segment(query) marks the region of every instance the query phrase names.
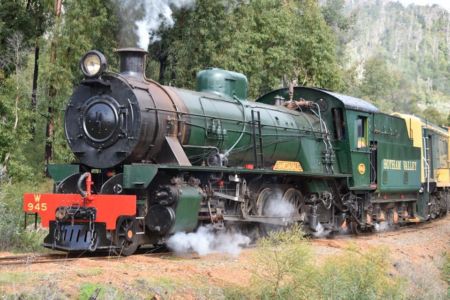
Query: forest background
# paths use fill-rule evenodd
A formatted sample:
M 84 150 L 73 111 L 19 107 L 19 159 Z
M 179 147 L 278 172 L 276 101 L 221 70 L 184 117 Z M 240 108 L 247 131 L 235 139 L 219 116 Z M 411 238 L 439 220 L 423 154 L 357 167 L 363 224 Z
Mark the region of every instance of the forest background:
M 142 39 L 142 28 L 138 26 L 143 24 L 149 43 L 142 45 L 149 51 L 146 75 L 164 84 L 194 89 L 196 72 L 207 67 L 218 67 L 244 73 L 249 79 L 250 99 L 295 81 L 300 85 L 320 87 L 366 99 L 388 113 L 395 111 L 415 114 L 439 125 L 450 125 L 450 12 L 438 6 L 406 6 L 386 0 L 195 0 L 0 0 L 0 215 L 12 217 L 0 225 L 0 249 L 26 242 L 21 240 L 17 216 L 20 212 L 20 197 L 22 192 L 40 188 L 45 179 L 45 165 L 49 163 L 70 162 L 73 158 L 65 142 L 63 120 L 64 110 L 74 86 L 82 79 L 78 61 L 87 50 L 96 49 L 104 53 L 108 60 L 110 70 L 117 70 L 116 48 L 137 46 Z M 149 9 L 158 5 L 170 9 L 149 17 Z

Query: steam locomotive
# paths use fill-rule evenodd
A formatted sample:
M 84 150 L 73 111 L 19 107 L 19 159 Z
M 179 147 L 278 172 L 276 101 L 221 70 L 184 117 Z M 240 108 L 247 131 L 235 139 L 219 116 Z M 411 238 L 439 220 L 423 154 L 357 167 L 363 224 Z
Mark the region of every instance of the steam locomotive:
M 113 251 L 122 255 L 132 255 L 140 245 L 163 243 L 173 233 L 194 231 L 200 224 L 211 224 L 216 228 L 264 229 L 299 223 L 308 231 L 326 230 L 331 233 L 347 228 L 355 232 L 372 230 L 384 222 L 392 226 L 429 220 L 445 214 L 450 206 L 449 131 L 413 116 L 383 114 L 373 105 L 363 100 L 321 89 L 295 86 L 275 90 L 253 101 L 247 101 L 247 78 L 242 74 L 215 68 L 198 72 L 196 91 L 165 86 L 146 78 L 144 70 L 146 51 L 134 47 L 117 50 L 120 57 L 120 73 L 108 72 L 105 56 L 97 51 L 88 51 L 81 60 L 81 69 L 85 77 L 73 94 L 65 111 L 65 132 L 68 144 L 77 159 L 78 163 L 49 165 L 48 170 L 55 183 L 55 192 L 50 194 L 24 194 L 24 213 L 39 215 L 43 227 L 49 227 L 49 233 L 44 242 L 45 247 L 66 251 Z

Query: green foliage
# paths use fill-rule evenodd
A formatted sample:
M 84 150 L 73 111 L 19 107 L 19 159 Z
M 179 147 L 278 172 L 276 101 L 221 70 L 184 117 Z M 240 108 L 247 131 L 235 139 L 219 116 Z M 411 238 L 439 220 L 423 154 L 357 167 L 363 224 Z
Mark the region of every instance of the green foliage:
M 353 16 L 346 16 L 344 10 L 345 4 L 345 0 L 327 0 L 325 4 L 321 8 L 324 19 L 327 23 L 330 26 L 337 32 L 346 31 L 350 29 L 354 22 Z
M 412 5 L 405 7 L 398 3 L 392 2 L 368 1 L 356 0 L 349 4 L 346 10 L 354 15 L 354 22 L 346 33 L 339 33 L 339 48 L 345 48 L 346 58 L 351 59 L 343 65 L 348 70 L 357 72 L 348 72 L 344 79 L 349 84 L 345 86 L 345 91 L 350 92 L 373 102 L 387 112 L 397 111 L 407 113 L 412 113 L 427 118 L 431 117 L 435 122 L 439 122 L 450 113 L 450 89 L 448 84 L 450 65 L 450 51 L 448 40 L 450 33 L 450 12 L 436 6 L 416 6 Z M 437 115 L 433 110 L 425 112 L 428 107 L 433 107 L 439 111 Z M 345 39 L 351 35 L 351 39 Z
M 111 285 L 91 283 L 81 283 L 78 299 L 80 300 L 97 299 L 127 299 L 127 298 L 122 291 Z
M 359 87 L 358 96 L 359 96 L 371 101 L 380 107 L 380 109 L 389 112 L 397 110 L 398 111 L 406 111 L 413 113 L 417 111 L 416 102 L 411 91 L 411 87 L 408 81 L 403 78 L 402 74 L 386 63 L 386 59 L 382 57 L 372 57 L 365 62 L 364 77 Z
M 29 82 L 31 75 L 26 64 L 27 60 L 27 48 L 23 49 L 23 39 L 21 35 L 14 35 L 9 42 L 9 54 L 5 56 L 14 66 L 14 72 L 0 84 L 0 183 L 4 181 L 8 181 L 12 179 L 22 180 L 27 177 L 34 175 L 33 163 L 28 163 L 31 152 L 17 150 L 27 149 L 31 138 L 30 131 L 30 126 L 31 120 L 34 115 L 29 109 L 29 93 L 28 88 L 22 83 Z
M 435 108 L 430 106 L 431 107 L 427 107 L 422 113 L 421 116 L 422 116 L 429 121 L 435 124 L 441 125 L 445 125 L 446 123 L 446 121 L 443 115 Z
M 258 244 L 258 248 L 256 258 L 254 264 L 258 268 L 254 273 L 252 284 L 256 298 L 271 299 L 286 299 L 294 297 L 301 299 L 309 299 L 317 293 L 315 283 L 318 275 L 315 267 L 313 263 L 312 250 L 310 246 L 303 237 L 303 233 L 298 226 L 286 231 L 280 231 L 272 233 L 266 238 L 262 239 Z
M 30 191 L 39 192 L 47 192 L 51 190 L 49 181 L 43 181 L 44 183 L 37 184 L 35 183 L 26 183 L 22 182 L 14 184 L 2 184 L 0 192 L 0 221 L 0 251 L 11 250 L 25 252 L 42 250 L 41 242 L 45 234 L 44 230 L 38 230 L 24 229 L 24 220 L 22 208 L 22 204 L 23 194 Z
M 45 31 L 52 22 L 51 11 L 52 5 L 54 1 L 48 0 L 36 0 L 32 1 L 12 0 L 0 2 L 0 56 L 2 57 L 9 52 L 9 45 L 8 41 L 13 35 L 18 33 L 22 35 L 26 46 L 29 46 L 34 44 L 36 38 L 44 34 Z M 4 61 L 0 58 L 0 62 L 0 66 L 5 69 L 8 74 L 14 72 L 14 64 L 10 61 Z
M 325 260 L 320 271 L 321 293 L 321 298 L 332 299 L 395 299 L 406 298 L 406 295 L 402 294 L 403 286 L 403 282 L 389 273 L 388 252 L 382 248 L 368 251 L 364 253 L 360 253 L 354 249 L 350 248 L 340 255 L 330 257 Z
M 232 287 L 226 289 L 226 297 L 230 299 L 353 299 L 402 299 L 407 297 L 403 292 L 403 281 L 389 274 L 389 255 L 385 249 L 372 249 L 361 253 L 352 248 L 346 249 L 343 253 L 327 257 L 322 262 L 316 262 L 312 255 L 312 248 L 308 241 L 303 238 L 303 234 L 297 226 L 289 230 L 273 233 L 259 242 L 254 264 L 255 268 L 252 282 L 249 291 L 244 292 Z
M 332 30 L 326 23 L 316 1 L 277 1 L 273 0 L 253 1 L 231 1 L 227 2 L 206 0 L 198 0 L 193 10 L 181 10 L 174 13 L 176 23 L 171 29 L 164 25 L 157 32 L 161 39 L 155 41 L 150 45 L 149 50 L 152 59 L 160 64 L 159 77 L 163 83 L 190 88 L 195 88 L 195 74 L 200 70 L 212 66 L 219 67 L 243 73 L 248 77 L 250 85 L 249 97 L 253 98 L 294 79 L 303 84 L 315 85 L 335 89 L 341 85 L 340 76 L 340 69 L 337 63 Z
M 65 12 L 62 17 L 57 19 L 53 28 L 51 36 L 44 50 L 45 56 L 42 60 L 41 77 L 41 88 L 45 93 L 45 107 L 50 106 L 54 113 L 54 123 L 55 133 L 52 140 L 54 151 L 54 162 L 66 162 L 73 159 L 64 137 L 63 113 L 74 86 L 82 77 L 79 67 L 79 61 L 83 54 L 92 49 L 96 49 L 104 53 L 110 61 L 114 61 L 112 53 L 117 44 L 115 38 L 118 31 L 118 22 L 112 1 L 107 0 L 83 1 L 68 0 L 63 3 Z
M 117 44 L 116 39 L 119 30 L 118 23 L 117 0 L 80 1 L 70 0 L 64 1 L 64 9 L 60 18 L 54 18 L 54 1 L 43 0 L 33 1 L 6 1 L 0 3 L 0 112 L 0 181 L 19 181 L 33 177 L 43 172 L 44 146 L 46 141 L 45 130 L 50 114 L 53 114 L 54 134 L 52 140 L 54 152 L 54 162 L 65 162 L 74 160 L 67 146 L 64 135 L 63 115 L 65 107 L 74 86 L 81 78 L 78 62 L 80 58 L 87 50 L 97 49 L 105 53 L 111 64 L 115 66 L 115 57 L 112 53 Z M 39 74 L 37 97 L 37 111 L 30 111 L 34 53 L 29 46 L 40 45 Z M 34 132 L 31 131 L 32 124 L 36 124 Z

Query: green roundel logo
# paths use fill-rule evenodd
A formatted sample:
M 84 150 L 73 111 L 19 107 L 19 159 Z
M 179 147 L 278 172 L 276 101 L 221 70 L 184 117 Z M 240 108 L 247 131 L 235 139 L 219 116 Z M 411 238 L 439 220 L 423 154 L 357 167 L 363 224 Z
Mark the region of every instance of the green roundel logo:
M 364 175 L 366 171 L 366 167 L 364 163 L 360 163 L 358 166 L 358 172 L 362 175 Z

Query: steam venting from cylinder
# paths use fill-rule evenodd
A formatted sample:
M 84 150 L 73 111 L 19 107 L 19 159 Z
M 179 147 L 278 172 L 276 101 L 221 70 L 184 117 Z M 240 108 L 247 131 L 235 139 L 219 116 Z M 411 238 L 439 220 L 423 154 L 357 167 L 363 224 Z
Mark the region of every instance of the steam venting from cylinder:
M 145 66 L 146 56 L 148 52 L 140 48 L 123 48 L 116 51 L 119 55 L 120 61 L 120 74 L 135 77 L 141 79 L 145 77 Z

